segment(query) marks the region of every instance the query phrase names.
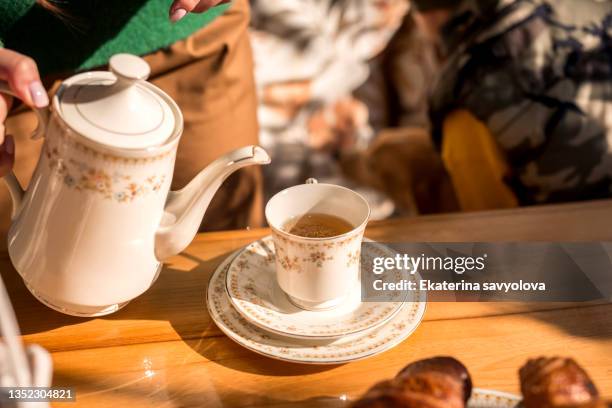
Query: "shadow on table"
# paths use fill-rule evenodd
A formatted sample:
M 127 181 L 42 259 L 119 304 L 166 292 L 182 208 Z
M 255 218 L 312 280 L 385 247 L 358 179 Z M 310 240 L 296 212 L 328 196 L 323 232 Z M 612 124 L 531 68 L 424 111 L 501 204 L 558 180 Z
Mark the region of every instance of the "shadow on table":
M 194 266 L 187 271 L 166 266 L 153 286 L 148 292 L 133 301 L 127 308 L 107 318 L 112 319 L 148 319 L 167 320 L 176 332 L 187 345 L 208 360 L 235 370 L 269 376 L 299 376 L 328 370 L 338 366 L 319 366 L 290 363 L 271 359 L 246 349 L 232 341 L 220 331 L 210 317 L 206 305 L 206 292 L 209 280 L 219 264 L 231 254 L 228 253 L 209 260 L 202 260 L 187 254 L 183 254 Z
M 62 314 L 51 309 L 41 303 L 29 292 L 20 276 L 12 266 L 9 268 L 4 267 L 11 264 L 6 254 L 6 261 L 2 262 L 3 267 L 0 272 L 8 292 L 20 326 L 21 331 L 24 335 L 41 332 L 54 329 L 58 327 L 67 326 L 82 323 L 90 319 L 79 318 Z
M 188 272 L 197 277 L 194 281 L 198 299 L 198 306 L 196 310 L 191 310 L 190 313 L 197 313 L 197 317 L 191 316 L 187 325 L 183 316 L 168 316 L 168 320 L 174 329 L 185 343 L 195 351 L 207 359 L 228 368 L 248 373 L 272 376 L 301 376 L 333 369 L 340 365 L 310 365 L 291 363 L 272 359 L 253 352 L 237 344 L 220 331 L 210 317 L 206 308 L 206 292 L 209 280 L 219 264 L 231 254 L 228 253 L 208 261 L 202 261 L 192 257 L 188 257 L 199 264 Z M 159 279 L 168 279 L 160 287 L 166 288 L 174 282 L 180 281 L 185 272 L 170 268 L 166 268 Z
M 188 254 L 182 254 L 182 265 L 192 265 L 187 268 L 175 268 L 172 263 L 165 266 L 157 280 L 147 292 L 131 302 L 123 309 L 113 314 L 98 319 L 110 321 L 143 320 L 168 321 L 174 330 L 187 345 L 207 359 L 232 369 L 247 372 L 273 376 L 286 376 L 303 375 L 332 369 L 338 365 L 326 366 L 304 365 L 273 360 L 243 348 L 232 341 L 219 330 L 209 316 L 205 300 L 208 282 L 216 268 L 230 253 L 212 259 L 203 260 Z M 9 271 L 2 271 L 2 275 L 9 290 L 22 332 L 25 335 L 81 324 L 86 324 L 93 318 L 81 318 L 65 315 L 50 309 L 36 300 L 29 292 L 13 268 Z M 114 340 L 120 335 L 115 331 L 106 332 L 100 330 L 92 335 L 102 336 L 98 340 L 110 346 L 123 344 Z M 66 342 L 74 341 L 75 345 L 63 344 L 63 348 L 82 348 L 83 339 L 65 336 Z M 92 338 L 85 341 L 97 341 Z
M 258 355 L 241 347 L 221 333 L 211 319 L 206 308 L 205 295 L 208 282 L 215 269 L 230 253 L 211 259 L 203 260 L 189 254 L 182 254 L 181 268 L 172 263 L 165 266 L 158 279 L 148 291 L 133 301 L 117 313 L 98 319 L 111 321 L 146 320 L 169 322 L 173 329 L 188 346 L 209 360 L 229 368 L 245 372 L 275 376 L 288 376 L 308 374 L 332 369 L 337 366 L 312 366 L 282 362 Z M 67 326 L 86 324 L 90 319 L 76 318 L 53 311 L 40 303 L 31 295 L 14 269 L 0 271 L 10 294 L 23 334 L 37 333 Z M 564 310 L 535 312 L 531 316 L 548 324 L 555 326 L 573 336 L 606 339 L 612 338 L 612 327 L 603 327 L 601 322 L 607 322 L 606 307 L 586 306 Z M 120 344 L 116 339 L 122 334 L 112 331 L 98 334 L 107 345 Z M 80 339 L 75 339 L 75 348 L 82 347 L 78 343 Z M 70 336 L 65 336 L 66 341 L 71 341 Z M 70 344 L 62 346 L 70 348 Z
M 612 339 L 612 325 L 608 324 L 610 320 L 609 309 L 610 302 L 600 301 L 581 304 L 568 304 L 567 308 L 562 308 L 554 310 L 532 312 L 527 316 L 552 326 L 555 326 L 567 333 L 576 337 L 607 339 Z

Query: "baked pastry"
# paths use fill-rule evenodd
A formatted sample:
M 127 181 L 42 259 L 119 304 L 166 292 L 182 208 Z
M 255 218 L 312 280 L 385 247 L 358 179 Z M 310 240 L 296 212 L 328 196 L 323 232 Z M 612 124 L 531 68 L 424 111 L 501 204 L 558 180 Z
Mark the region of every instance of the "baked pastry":
M 464 408 L 471 394 L 472 384 L 468 371 L 459 361 L 450 357 L 437 357 L 432 359 L 421 360 L 408 365 L 392 380 L 380 383 L 371 388 L 360 400 L 353 404 L 353 408 Z
M 460 393 L 453 388 L 452 395 L 460 397 L 465 404 L 469 400 L 472 390 L 472 380 L 466 367 L 460 362 L 452 357 L 441 356 L 417 361 L 408 365 L 398 373 L 396 378 L 401 379 L 409 383 L 408 387 L 414 389 L 427 384 L 433 387 L 437 386 L 441 386 L 445 383 L 459 386 Z M 426 391 L 439 395 L 440 389 L 436 390 L 435 388 Z M 435 382 L 431 380 L 438 378 Z
M 556 357 L 546 358 L 530 359 L 519 371 L 524 408 L 603 408 L 607 406 L 599 397 L 597 389 L 588 375 L 573 359 Z
M 411 363 L 401 370 L 394 379 L 376 384 L 359 400 L 353 404 L 351 408 L 465 408 L 472 392 L 472 382 L 468 371 L 462 363 L 451 357 L 436 357 Z M 599 398 L 598 391 L 586 372 L 572 359 L 555 357 L 529 360 L 519 371 L 524 408 L 612 408 L 612 404 L 608 405 Z
M 377 384 L 373 387 L 358 401 L 352 405 L 352 408 L 418 408 L 447 408 L 444 404 L 432 397 L 424 395 L 415 395 L 411 392 L 403 389 L 395 380 L 389 380 Z

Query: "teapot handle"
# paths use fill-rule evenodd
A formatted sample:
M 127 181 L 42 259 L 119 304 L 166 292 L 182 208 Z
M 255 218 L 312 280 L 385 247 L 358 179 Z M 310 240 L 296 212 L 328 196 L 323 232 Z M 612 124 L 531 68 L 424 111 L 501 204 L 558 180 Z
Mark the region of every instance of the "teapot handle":
M 45 107 L 46 108 L 31 108 L 38 117 L 38 123 L 37 127 L 33 133 L 32 139 L 39 139 L 45 134 L 46 128 L 50 113 L 49 108 Z M 12 91 L 6 81 L 0 81 L 0 93 L 4 93 L 14 97 L 17 97 Z
M 14 218 L 19 211 L 23 197 L 24 191 L 12 169 L 3 177 L 8 187 L 13 204 L 12 217 Z M 32 108 L 38 118 L 38 123 L 37 127 L 33 133 L 32 139 L 37 139 L 43 136 L 45 133 L 50 114 L 49 107 L 44 108 Z M 11 90 L 7 82 L 5 81 L 0 81 L 0 93 L 4 93 L 16 97 L 16 95 Z

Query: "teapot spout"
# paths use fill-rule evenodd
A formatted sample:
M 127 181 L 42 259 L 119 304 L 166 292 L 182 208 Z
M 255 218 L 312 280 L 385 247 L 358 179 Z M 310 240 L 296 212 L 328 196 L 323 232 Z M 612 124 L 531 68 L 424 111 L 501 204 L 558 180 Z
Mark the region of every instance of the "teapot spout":
M 258 146 L 248 146 L 234 151 L 218 159 L 200 172 L 189 184 L 179 191 L 169 193 L 163 217 L 155 236 L 155 257 L 161 261 L 182 251 L 189 245 L 198 231 L 204 214 L 214 195 L 225 179 L 238 169 L 255 164 L 263 165 L 271 162 L 270 158 L 264 149 Z

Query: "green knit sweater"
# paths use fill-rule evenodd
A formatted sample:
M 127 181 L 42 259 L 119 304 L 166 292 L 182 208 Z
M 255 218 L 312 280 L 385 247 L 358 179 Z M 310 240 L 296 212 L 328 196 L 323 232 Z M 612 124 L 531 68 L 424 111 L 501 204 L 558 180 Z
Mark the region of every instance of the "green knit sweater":
M 111 55 L 122 52 L 143 55 L 168 46 L 176 41 L 184 38 L 209 23 L 228 8 L 227 4 L 221 5 L 201 14 L 190 14 L 177 23 L 171 23 L 168 18 L 168 10 L 172 0 L 54 0 L 68 17 L 57 16 L 38 5 L 34 0 L 0 0 L 0 45 L 27 55 L 36 60 L 42 75 L 83 70 L 106 64 Z

